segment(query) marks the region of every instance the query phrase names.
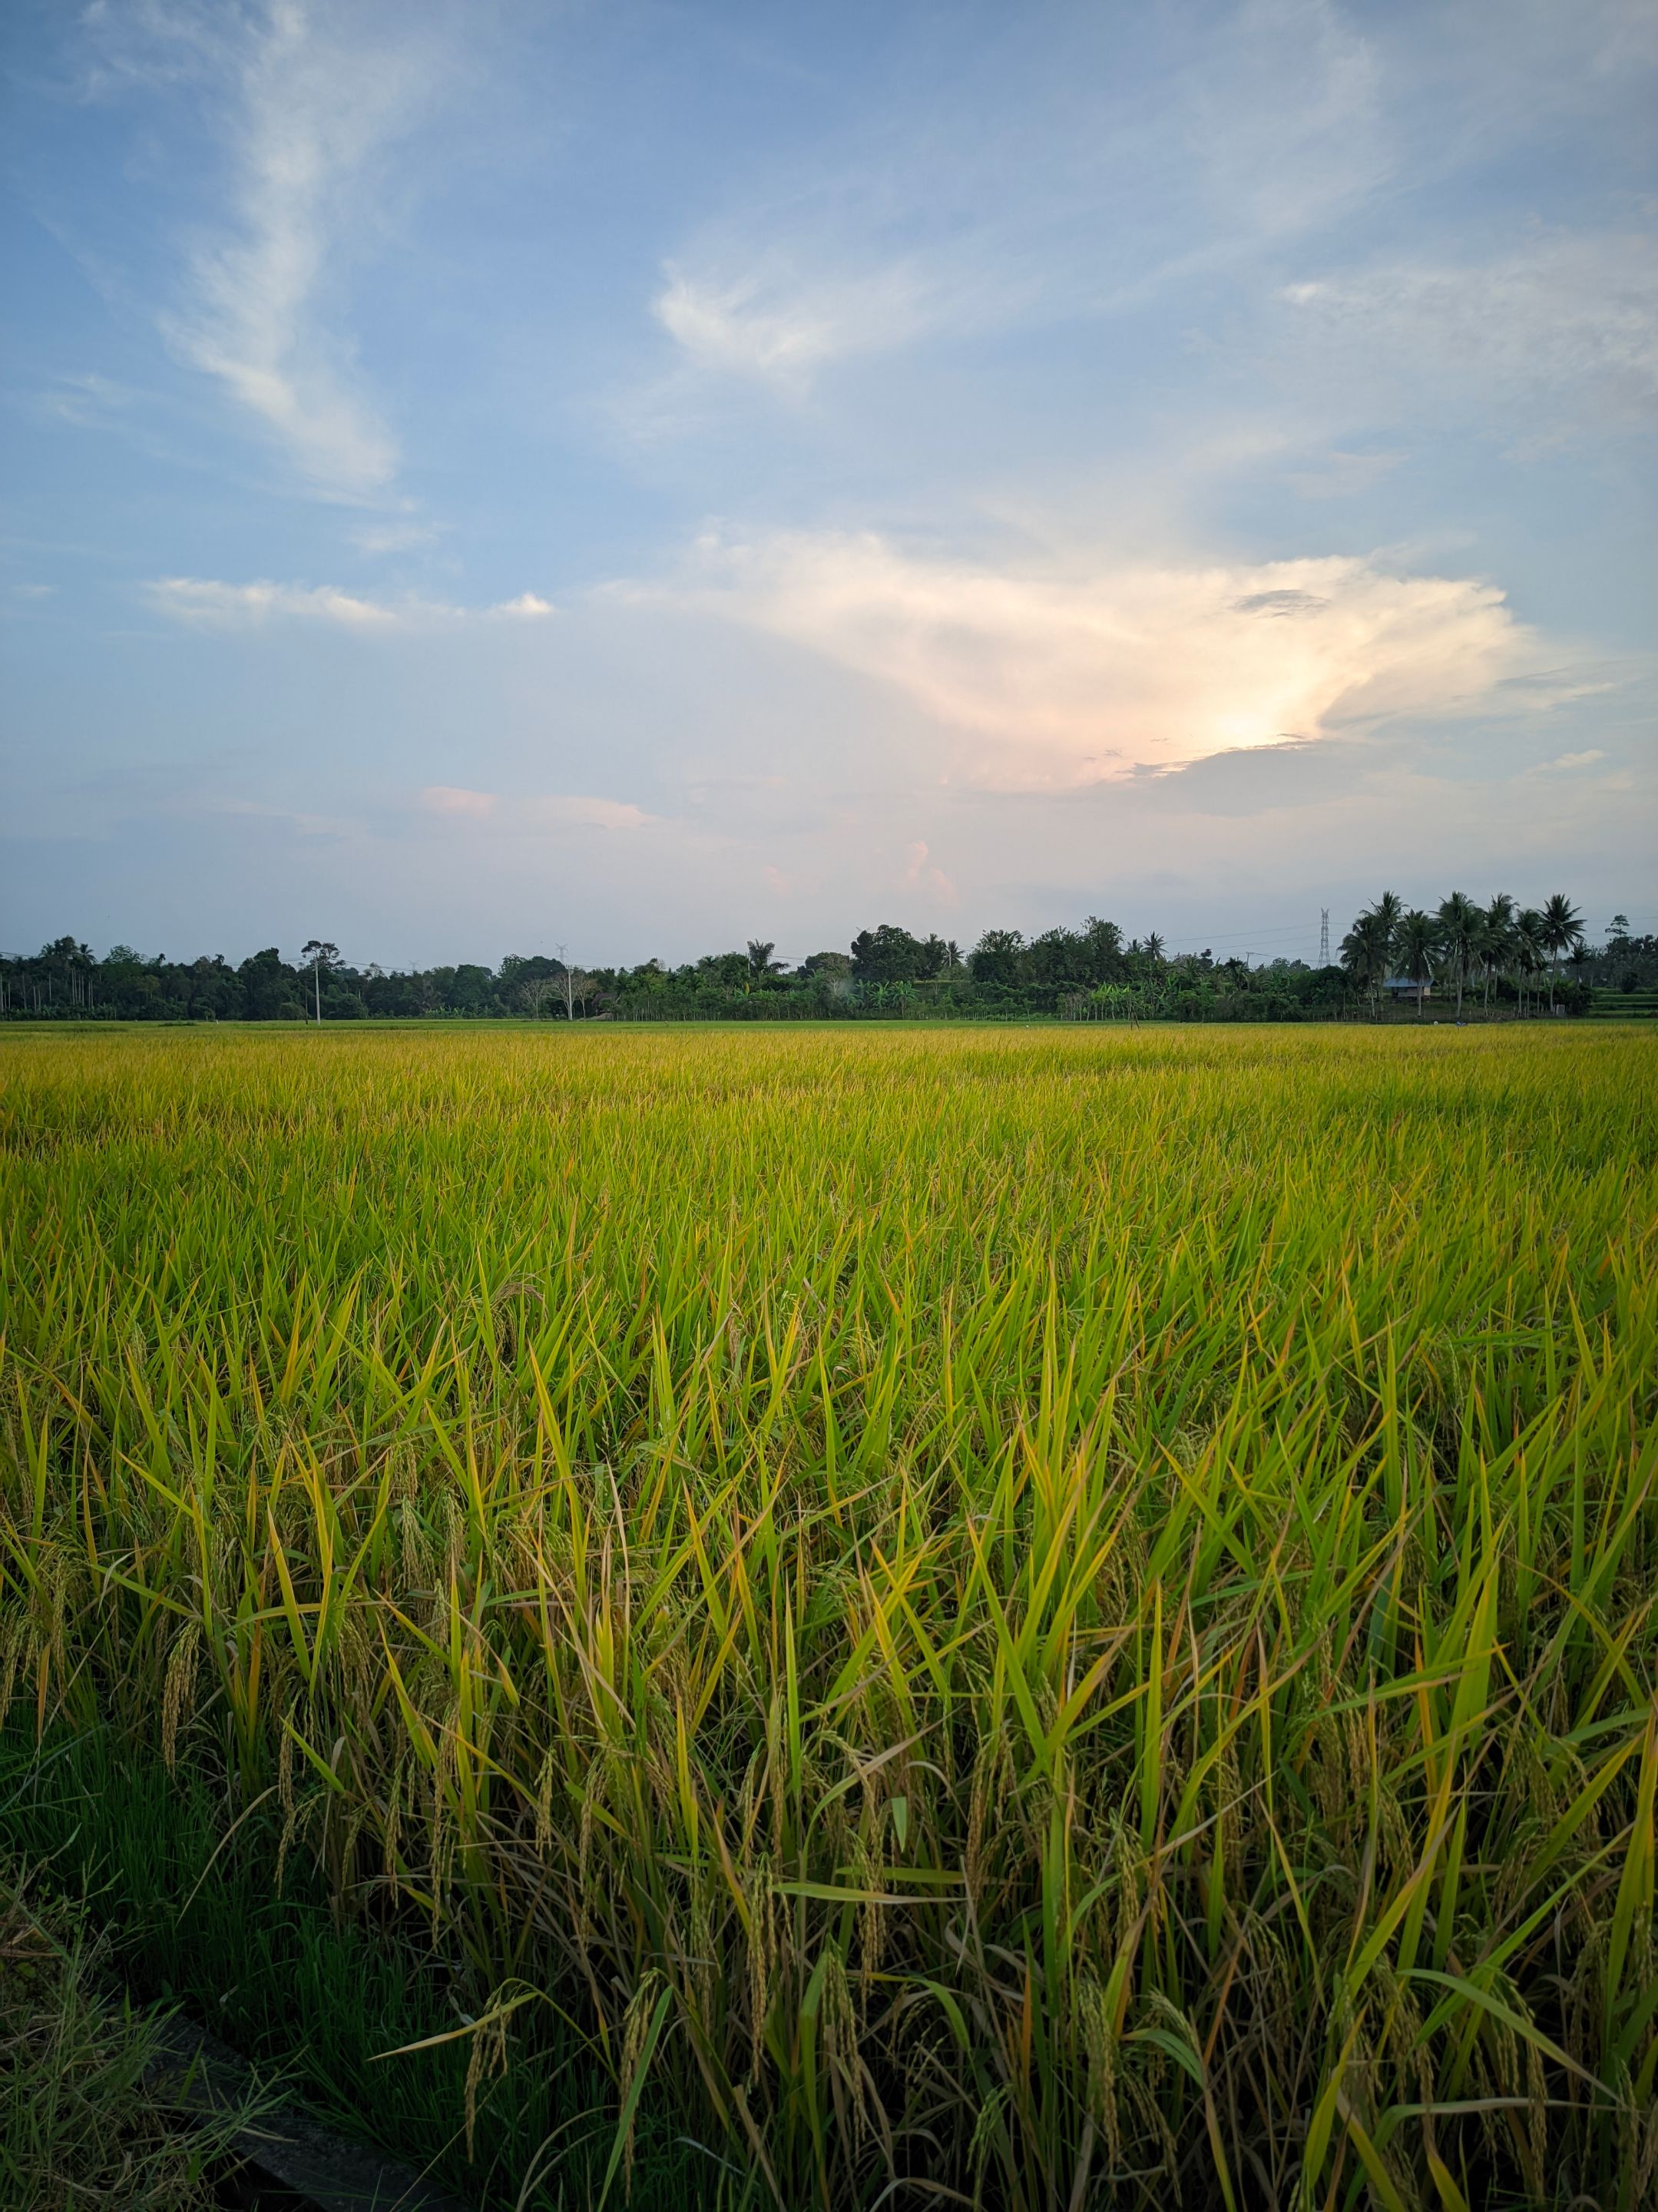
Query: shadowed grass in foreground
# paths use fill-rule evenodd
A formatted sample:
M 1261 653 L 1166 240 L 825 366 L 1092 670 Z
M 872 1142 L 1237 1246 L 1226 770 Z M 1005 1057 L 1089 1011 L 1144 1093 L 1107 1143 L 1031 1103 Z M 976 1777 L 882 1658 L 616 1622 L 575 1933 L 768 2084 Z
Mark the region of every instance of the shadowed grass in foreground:
M 28 1038 L 5 1041 L 1 1205 L 8 1667 L 24 1713 L 56 1733 L 113 1723 L 224 1809 L 278 1809 L 277 1850 L 369 1923 L 420 1919 L 475 2021 L 462 2042 L 473 2093 L 568 2019 L 605 2078 L 624 2141 L 641 2095 L 786 2206 L 872 2204 L 897 2181 L 1003 2205 L 1643 2203 L 1658 2162 L 1653 1940 L 1658 1312 L 1651 1050 L 1638 1036 L 1382 1033 Z
M 604 2078 L 568 2029 L 514 2044 L 504 2069 L 476 2088 L 473 2155 L 465 2142 L 470 2039 L 450 2039 L 479 1998 L 412 1928 L 384 1929 L 331 1910 L 316 1867 L 302 1857 L 277 1873 L 282 1823 L 280 1808 L 254 1801 L 238 1820 L 201 1774 L 167 1770 L 156 1754 L 100 1727 L 57 1729 L 41 1744 L 31 1726 L 15 1725 L 0 1741 L 0 1850 L 39 1862 L 38 1887 L 85 1903 L 76 1919 L 102 1926 L 107 1966 L 140 2001 L 169 2002 L 264 2068 L 315 2113 L 484 2203 L 513 2205 L 544 2143 L 558 2130 L 566 2203 L 576 2206 L 598 2192 L 609 2147 Z M 647 2110 L 635 2201 L 641 2211 L 694 2201 L 701 2163 L 662 2142 Z M 556 2188 L 525 2197 L 526 2208 L 557 2203 Z M 428 2046 L 387 2062 L 382 2055 L 413 2040 Z
M 158 2048 L 156 2024 L 125 2004 L 109 1982 L 107 1948 L 88 1937 L 76 1914 L 44 1907 L 26 1885 L 0 1870 L 0 2203 L 33 2212 L 79 2206 L 120 2207 L 122 2212 L 209 2212 L 216 2201 L 214 2181 L 238 2128 L 258 2109 L 229 2110 L 209 2124 L 191 2127 L 159 2105 L 144 2083 Z

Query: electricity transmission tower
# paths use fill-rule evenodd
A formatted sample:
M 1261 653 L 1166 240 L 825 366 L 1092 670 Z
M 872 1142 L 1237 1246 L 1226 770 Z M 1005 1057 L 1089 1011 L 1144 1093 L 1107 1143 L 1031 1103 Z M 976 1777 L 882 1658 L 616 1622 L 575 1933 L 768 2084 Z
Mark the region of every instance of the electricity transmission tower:
M 1329 908 L 1321 908 L 1320 966 L 1326 969 L 1330 963 L 1329 928 Z

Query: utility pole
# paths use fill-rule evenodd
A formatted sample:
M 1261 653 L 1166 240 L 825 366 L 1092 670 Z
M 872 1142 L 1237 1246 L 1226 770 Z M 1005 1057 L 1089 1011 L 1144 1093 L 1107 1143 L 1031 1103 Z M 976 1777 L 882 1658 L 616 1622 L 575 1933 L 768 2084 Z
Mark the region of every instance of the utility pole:
M 1324 907 L 1321 909 L 1320 963 L 1321 968 L 1327 968 L 1330 963 L 1329 927 L 1329 909 Z
M 301 964 L 307 958 L 311 959 L 313 966 L 313 999 L 315 1020 L 319 1025 L 322 1021 L 320 998 L 320 966 L 325 957 L 330 963 L 331 969 L 339 963 L 338 948 L 330 941 L 311 939 L 305 945 L 300 956 Z

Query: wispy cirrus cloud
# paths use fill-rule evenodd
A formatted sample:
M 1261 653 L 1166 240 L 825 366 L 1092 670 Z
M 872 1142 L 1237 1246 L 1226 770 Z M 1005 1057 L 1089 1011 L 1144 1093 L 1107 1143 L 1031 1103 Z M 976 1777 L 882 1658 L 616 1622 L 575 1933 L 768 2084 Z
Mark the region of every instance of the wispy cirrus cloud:
M 499 794 L 469 788 L 443 786 L 428 786 L 421 793 L 421 804 L 426 811 L 438 814 L 476 820 L 486 820 L 495 814 L 500 804 Z
M 704 539 L 687 574 L 669 586 L 619 586 L 623 596 L 671 602 L 770 632 L 895 690 L 951 734 L 947 776 L 993 790 L 1049 790 L 1184 766 L 1216 754 L 1424 717 L 1454 719 L 1493 709 L 1535 714 L 1591 682 L 1514 616 L 1498 586 L 1479 578 L 1398 574 L 1373 558 L 1330 556 L 1260 563 L 1177 566 L 1093 558 L 998 566 L 906 550 L 877 535 L 783 534 L 746 544 Z
M 470 621 L 534 622 L 552 617 L 557 611 L 552 603 L 531 592 L 489 606 L 469 608 L 413 598 L 395 601 L 378 600 L 333 586 L 258 580 L 238 584 L 216 580 L 171 576 L 153 580 L 142 587 L 151 607 L 172 619 L 202 627 L 232 629 L 260 628 L 273 621 L 288 620 L 325 623 L 361 632 L 396 632 Z
M 1167 33 L 1186 66 L 1120 88 L 1111 27 L 1086 17 L 1047 24 L 1044 40 L 992 41 L 983 70 L 930 88 L 925 130 L 914 130 L 907 81 L 894 109 L 859 104 L 857 124 L 835 141 L 789 153 L 754 200 L 702 224 L 665 263 L 652 312 L 677 347 L 681 371 L 762 384 L 799 398 L 826 368 L 922 343 L 1096 317 L 1143 304 L 1149 291 L 1178 272 L 1225 265 L 1256 252 L 1263 242 L 1323 226 L 1383 176 L 1392 158 L 1379 118 L 1379 63 L 1333 0 L 1250 0 L 1192 34 L 1175 23 Z M 646 397 L 671 418 L 671 396 L 657 389 Z M 1138 210 L 1132 226 L 1114 218 L 1128 204 Z M 1206 240 L 1194 254 L 1193 223 Z
M 1433 386 L 1442 414 L 1447 392 L 1470 412 L 1512 424 L 1515 408 L 1543 419 L 1553 435 L 1574 434 L 1586 428 L 1649 425 L 1658 419 L 1658 243 L 1648 234 L 1539 233 L 1519 246 L 1481 262 L 1397 261 L 1298 282 L 1284 289 L 1298 353 L 1315 349 L 1350 387 L 1381 382 L 1391 392 Z
M 157 317 L 176 356 L 212 379 L 285 450 L 303 478 L 322 495 L 355 501 L 382 495 L 398 467 L 398 443 L 360 378 L 343 315 L 343 273 L 374 226 L 380 167 L 388 149 L 421 121 L 444 82 L 451 58 L 440 26 L 416 13 L 386 18 L 301 0 L 253 0 L 246 8 L 216 4 L 216 0 L 156 0 L 137 8 L 92 7 L 85 17 L 94 56 L 88 88 L 96 96 L 183 87 L 216 128 L 228 168 L 221 209 L 185 239 L 179 295 Z
M 434 544 L 443 534 L 443 525 L 417 521 L 392 521 L 386 523 L 367 523 L 349 530 L 350 542 L 361 554 L 371 556 L 419 550 Z
M 802 266 L 789 254 L 764 249 L 753 259 L 666 266 L 664 288 L 653 303 L 654 315 L 692 364 L 705 370 L 754 379 L 793 394 L 803 393 L 817 371 L 833 362 L 886 352 L 947 328 L 969 329 L 1004 312 L 1011 286 L 973 270 L 904 259 L 838 269 Z
M 428 786 L 419 795 L 423 810 L 449 818 L 474 823 L 493 823 L 519 830 L 593 829 L 607 831 L 627 831 L 645 828 L 656 818 L 634 804 L 598 796 L 565 794 L 534 794 L 511 796 L 456 787 Z

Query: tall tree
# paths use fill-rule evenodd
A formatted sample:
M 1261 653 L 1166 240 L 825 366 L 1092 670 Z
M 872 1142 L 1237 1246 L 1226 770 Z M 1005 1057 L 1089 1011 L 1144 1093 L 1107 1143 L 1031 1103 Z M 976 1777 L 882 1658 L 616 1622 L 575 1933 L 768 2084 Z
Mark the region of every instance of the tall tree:
M 1084 920 L 1080 934 L 1086 955 L 1088 979 L 1095 985 L 1121 979 L 1125 974 L 1122 933 L 1118 924 L 1096 915 L 1090 915 Z
M 1543 915 L 1536 909 L 1525 908 L 1515 918 L 1512 937 L 1513 953 L 1520 986 L 1520 1010 L 1522 1017 L 1526 1009 L 1526 982 L 1542 971 L 1546 963 Z
M 1025 950 L 1023 933 L 1014 930 L 990 929 L 983 933 L 969 960 L 975 982 L 1007 988 L 1017 986 L 1023 979 Z
M 1389 943 L 1403 918 L 1406 911 L 1405 904 L 1399 896 L 1390 891 L 1384 891 L 1366 911 L 1376 918 Z
M 936 972 L 938 957 L 927 945 L 901 927 L 884 922 L 872 931 L 861 931 L 851 944 L 852 971 L 859 983 L 879 983 L 917 981 Z
M 1456 1019 L 1461 1022 L 1465 986 L 1480 942 L 1484 925 L 1482 915 L 1473 901 L 1461 892 L 1453 892 L 1442 903 L 1436 916 L 1440 945 L 1452 969 L 1456 989 Z
M 1547 900 L 1541 914 L 1541 941 L 1551 959 L 1550 1006 L 1552 1014 L 1555 1010 L 1555 994 L 1561 954 L 1576 949 L 1583 944 L 1584 930 L 1582 915 L 1564 893 L 1552 894 Z
M 312 965 L 313 971 L 313 989 L 316 1021 L 320 1024 L 322 1020 L 320 976 L 324 969 L 338 966 L 341 957 L 338 947 L 331 941 L 313 939 L 307 942 L 301 954 L 301 965 Z
M 763 981 L 768 976 L 781 971 L 785 963 L 771 957 L 775 950 L 774 943 L 762 940 L 748 940 L 746 949 L 750 979 L 745 987 L 745 992 L 755 981 Z
M 1436 918 L 1420 909 L 1411 909 L 1401 915 L 1393 935 L 1392 945 L 1401 975 L 1414 986 L 1417 994 L 1417 1019 L 1422 1020 L 1425 991 L 1431 980 L 1442 941 Z
M 1380 987 L 1386 975 L 1390 950 L 1390 933 L 1376 908 L 1359 915 L 1340 942 L 1339 962 L 1371 1002 L 1373 1012 L 1378 1009 Z
M 1479 949 L 1484 975 L 1484 1001 L 1488 1009 L 1493 980 L 1511 957 L 1515 903 L 1510 894 L 1496 894 L 1485 910 Z

